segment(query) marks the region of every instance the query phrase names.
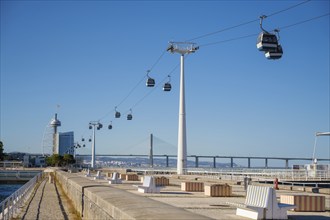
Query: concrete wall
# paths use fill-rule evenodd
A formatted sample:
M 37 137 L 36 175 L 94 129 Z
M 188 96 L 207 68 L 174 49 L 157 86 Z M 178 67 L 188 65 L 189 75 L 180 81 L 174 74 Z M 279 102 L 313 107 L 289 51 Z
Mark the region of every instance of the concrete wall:
M 106 183 L 100 183 L 74 173 L 69 173 L 62 171 L 56 171 L 56 177 L 59 183 L 73 203 L 77 211 L 79 212 L 83 219 L 126 219 L 166 219 L 209 219 L 209 218 L 166 204 L 153 200 L 149 198 L 131 193 L 130 192 L 113 187 Z

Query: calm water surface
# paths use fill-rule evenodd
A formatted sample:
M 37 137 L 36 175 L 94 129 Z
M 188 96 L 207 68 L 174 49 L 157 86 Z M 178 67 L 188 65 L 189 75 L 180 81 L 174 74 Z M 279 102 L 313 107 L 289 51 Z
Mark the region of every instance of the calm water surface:
M 22 186 L 25 184 L 0 184 L 0 202 L 1 202 L 6 198 L 16 191 L 17 190 Z

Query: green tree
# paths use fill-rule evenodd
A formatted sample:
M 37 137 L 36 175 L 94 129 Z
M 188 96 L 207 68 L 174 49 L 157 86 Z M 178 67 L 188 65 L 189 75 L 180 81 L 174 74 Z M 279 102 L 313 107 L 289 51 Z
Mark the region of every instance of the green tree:
M 3 143 L 4 142 L 0 141 L 0 160 L 4 160 L 4 155 L 5 157 L 4 150 Z
M 63 158 L 61 155 L 57 154 L 54 154 L 52 155 L 53 159 L 52 157 L 53 165 L 57 167 L 60 166 L 61 166 L 61 165 Z
M 54 162 L 52 160 L 52 156 L 48 157 L 46 157 L 46 162 L 47 166 L 54 166 L 52 162 Z
M 74 159 L 73 155 L 69 154 L 64 154 L 63 157 L 63 165 L 67 165 L 75 163 L 75 159 Z
M 66 166 L 66 165 L 75 163 L 75 158 L 74 160 L 73 155 L 67 154 L 65 154 L 62 156 L 58 154 L 54 154 L 51 156 L 46 158 L 46 162 L 48 166 Z
M 53 155 L 47 158 L 46 161 L 47 165 L 52 166 L 57 166 L 61 165 L 61 163 L 63 159 L 63 157 L 61 155 L 57 154 L 53 154 Z

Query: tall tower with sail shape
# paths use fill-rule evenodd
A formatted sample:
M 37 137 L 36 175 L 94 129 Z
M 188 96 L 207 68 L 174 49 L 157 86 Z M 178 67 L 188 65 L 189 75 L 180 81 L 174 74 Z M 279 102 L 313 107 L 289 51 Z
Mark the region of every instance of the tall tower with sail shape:
M 52 119 L 50 124 L 54 131 L 53 136 L 53 154 L 58 154 L 59 152 L 57 148 L 58 144 L 57 143 L 57 127 L 61 126 L 61 122 L 57 119 L 57 113 L 55 113 L 55 115 L 54 119 Z

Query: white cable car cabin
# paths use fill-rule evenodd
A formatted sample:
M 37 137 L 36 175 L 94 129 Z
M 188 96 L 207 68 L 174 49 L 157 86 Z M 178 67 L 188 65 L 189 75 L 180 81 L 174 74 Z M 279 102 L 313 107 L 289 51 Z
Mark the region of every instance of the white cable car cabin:
M 277 48 L 278 46 L 278 40 L 276 34 L 272 34 L 264 31 L 260 33 L 257 39 L 257 43 L 256 45 L 258 49 L 258 50 L 263 51 L 273 50 Z
M 171 91 L 171 85 L 168 81 L 167 83 L 165 83 L 163 87 L 163 91 Z
M 127 116 L 127 120 L 132 120 L 132 114 L 128 114 Z
M 154 87 L 155 83 L 155 80 L 152 78 L 148 77 L 147 81 L 146 82 L 146 86 L 149 87 Z
M 120 112 L 116 111 L 115 114 L 115 118 L 120 118 L 121 115 Z
M 266 52 L 265 51 L 265 56 L 267 59 L 271 59 L 276 60 L 274 59 L 279 59 L 281 58 L 283 54 L 283 50 L 281 45 L 279 44 L 274 50 L 270 50 Z
M 110 125 L 112 124 L 108 125 L 108 129 L 112 129 L 112 125 Z

